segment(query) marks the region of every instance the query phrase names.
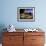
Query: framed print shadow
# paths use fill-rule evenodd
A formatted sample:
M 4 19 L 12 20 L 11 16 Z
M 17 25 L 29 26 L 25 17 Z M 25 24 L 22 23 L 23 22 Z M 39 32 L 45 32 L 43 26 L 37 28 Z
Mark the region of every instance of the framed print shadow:
M 22 22 L 34 22 L 35 20 L 35 7 L 18 7 L 17 10 L 17 21 Z

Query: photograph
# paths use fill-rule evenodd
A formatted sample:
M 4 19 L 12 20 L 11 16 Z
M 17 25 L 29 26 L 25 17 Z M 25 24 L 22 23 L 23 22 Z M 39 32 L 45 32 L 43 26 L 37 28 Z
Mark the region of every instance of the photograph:
M 20 19 L 33 19 L 33 9 L 20 9 Z
M 30 21 L 34 21 L 35 19 L 34 20 L 35 16 L 35 7 L 18 7 L 17 12 L 17 20 L 20 21 L 26 21 L 24 22 L 28 21 L 26 22 Z

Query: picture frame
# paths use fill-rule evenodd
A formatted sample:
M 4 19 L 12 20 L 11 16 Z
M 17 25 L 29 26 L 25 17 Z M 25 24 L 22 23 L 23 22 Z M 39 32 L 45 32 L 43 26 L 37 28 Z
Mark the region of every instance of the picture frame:
M 17 10 L 17 21 L 20 22 L 34 22 L 35 20 L 35 7 L 18 7 Z

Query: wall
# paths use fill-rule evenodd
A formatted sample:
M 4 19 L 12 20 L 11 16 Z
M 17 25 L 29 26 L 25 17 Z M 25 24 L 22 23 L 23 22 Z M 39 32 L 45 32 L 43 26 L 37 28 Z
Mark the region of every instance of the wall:
M 46 8 L 45 10 L 46 6 L 45 5 L 46 1 L 38 0 L 2 0 L 0 1 L 1 3 L 1 9 L 0 22 L 0 26 L 2 24 L 6 26 L 10 24 L 12 24 L 17 28 L 30 28 L 28 27 L 32 28 L 30 27 L 35 28 L 36 28 L 40 26 L 41 27 L 46 28 L 46 21 L 43 20 L 46 20 L 46 10 L 45 12 Z M 35 7 L 35 22 L 17 22 L 17 7 Z M 19 23 L 19 24 L 18 25 L 18 23 Z
M 46 20 L 45 22 L 46 18 L 46 5 L 45 7 L 46 1 L 44 0 L 45 1 L 39 0 L 2 0 L 0 1 L 1 3 L 1 9 L 0 22 L 0 26 L 2 24 L 6 26 L 10 24 L 12 24 L 17 28 L 30 28 L 28 27 L 32 28 L 30 27 L 34 28 L 41 27 L 46 28 Z M 35 22 L 17 22 L 17 7 L 35 7 Z M 18 25 L 18 23 L 19 23 L 19 24 Z

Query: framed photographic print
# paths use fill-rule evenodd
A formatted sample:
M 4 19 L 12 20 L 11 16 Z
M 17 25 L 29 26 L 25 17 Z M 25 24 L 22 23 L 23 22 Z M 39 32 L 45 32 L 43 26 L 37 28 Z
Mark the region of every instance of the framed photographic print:
M 24 22 L 34 22 L 35 20 L 35 7 L 18 7 L 17 10 L 17 21 Z

